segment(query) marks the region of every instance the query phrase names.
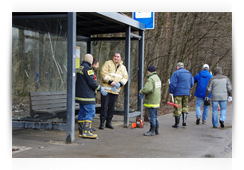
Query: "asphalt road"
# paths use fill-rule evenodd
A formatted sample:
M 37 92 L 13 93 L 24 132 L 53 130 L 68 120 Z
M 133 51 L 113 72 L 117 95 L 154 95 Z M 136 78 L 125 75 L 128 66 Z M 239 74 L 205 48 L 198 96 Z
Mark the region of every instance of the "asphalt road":
M 94 133 L 98 134 L 99 139 L 90 139 L 78 138 L 77 123 L 76 126 L 75 140 L 73 144 L 65 144 L 66 131 L 50 130 L 20 129 L 13 128 L 12 135 L 12 148 L 17 148 L 20 150 L 12 152 L 12 157 L 15 158 L 232 158 L 232 106 L 228 106 L 227 109 L 225 128 L 213 128 L 211 121 L 212 114 L 210 108 L 207 124 L 196 125 L 195 111 L 188 114 L 186 127 L 182 127 L 182 118 L 178 129 L 170 127 L 175 123 L 172 114 L 159 116 L 160 134 L 155 136 L 143 136 L 143 133 L 148 131 L 149 127 L 149 123 L 145 122 L 144 128 L 137 128 L 133 129 L 129 128 L 123 128 L 123 117 L 119 116 L 114 116 L 112 123 L 115 128 L 114 130 L 106 128 L 103 130 L 98 130 L 99 122 L 98 116 L 93 119 L 93 127 L 98 128 Z M 134 117 L 129 120 L 133 121 Z

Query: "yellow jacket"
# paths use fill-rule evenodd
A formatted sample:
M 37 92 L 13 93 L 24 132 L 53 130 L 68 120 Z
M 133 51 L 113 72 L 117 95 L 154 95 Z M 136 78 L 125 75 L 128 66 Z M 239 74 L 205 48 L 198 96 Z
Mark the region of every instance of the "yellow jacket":
M 110 85 L 109 82 L 111 82 L 111 80 L 116 83 L 122 82 L 123 86 L 127 83 L 128 79 L 128 74 L 126 68 L 123 64 L 123 61 L 121 60 L 118 68 L 113 60 L 108 60 L 110 61 L 106 61 L 103 65 L 100 72 L 102 80 L 102 85 L 108 93 L 117 94 L 119 94 L 121 87 L 118 88 L 116 92 L 115 92 L 111 89 L 114 87 Z

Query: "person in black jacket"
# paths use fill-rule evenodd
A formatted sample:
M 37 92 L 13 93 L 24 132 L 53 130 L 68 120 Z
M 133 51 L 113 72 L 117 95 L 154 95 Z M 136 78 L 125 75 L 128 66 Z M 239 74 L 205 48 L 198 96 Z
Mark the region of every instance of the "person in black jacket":
M 78 137 L 89 138 L 98 138 L 97 134 L 93 134 L 90 130 L 91 129 L 92 121 L 95 115 L 96 94 L 98 90 L 99 91 L 100 91 L 102 95 L 106 96 L 107 94 L 106 90 L 97 83 L 94 78 L 94 72 L 92 68 L 91 69 L 91 65 L 93 61 L 93 56 L 90 54 L 86 54 L 83 61 L 80 66 L 77 72 L 76 87 L 75 97 L 75 101 L 80 104 L 80 110 L 78 116 L 78 128 L 79 132 L 78 133 Z

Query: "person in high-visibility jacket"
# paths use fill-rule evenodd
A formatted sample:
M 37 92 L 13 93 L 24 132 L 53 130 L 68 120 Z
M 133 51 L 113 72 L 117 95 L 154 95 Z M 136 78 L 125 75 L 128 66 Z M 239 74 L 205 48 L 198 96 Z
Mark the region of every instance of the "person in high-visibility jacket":
M 143 134 L 145 135 L 143 136 L 153 136 L 156 134 L 154 133 L 159 134 L 159 130 L 158 113 L 158 108 L 160 107 L 161 95 L 161 81 L 156 72 L 156 67 L 152 65 L 148 67 L 147 76 L 147 81 L 143 88 L 139 91 L 139 95 L 140 99 L 143 99 L 143 95 L 145 94 L 144 106 L 148 108 L 148 117 L 150 124 L 150 128 L 148 132 Z
M 101 94 L 101 103 L 100 120 L 100 124 L 99 129 L 103 130 L 104 128 L 104 123 L 106 119 L 106 127 L 111 129 L 115 128 L 111 125 L 112 117 L 113 119 L 114 107 L 117 99 L 121 88 L 123 86 L 127 83 L 128 79 L 128 74 L 126 68 L 123 64 L 123 62 L 121 59 L 121 54 L 117 52 L 113 55 L 113 60 L 106 61 L 103 65 L 100 72 L 102 80 L 102 87 L 108 92 L 108 96 L 102 96 Z

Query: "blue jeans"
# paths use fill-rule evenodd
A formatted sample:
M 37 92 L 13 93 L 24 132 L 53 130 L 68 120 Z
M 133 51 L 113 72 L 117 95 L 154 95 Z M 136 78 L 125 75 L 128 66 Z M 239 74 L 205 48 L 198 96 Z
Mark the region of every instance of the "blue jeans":
M 199 116 L 201 119 L 201 109 L 200 111 L 202 104 L 203 102 L 204 104 L 204 98 L 198 97 L 196 97 L 196 118 Z M 205 106 L 205 104 L 203 107 L 202 120 L 206 121 L 208 116 L 208 114 L 209 106 Z
M 95 116 L 95 104 L 91 104 L 85 105 L 80 104 L 80 108 L 77 120 L 88 120 L 92 121 Z
M 212 123 L 214 127 L 217 127 L 218 125 L 218 103 L 219 105 L 221 110 L 220 113 L 219 122 L 220 120 L 224 122 L 225 122 L 226 118 L 226 112 L 227 104 L 227 100 L 223 100 L 225 101 L 212 101 Z
M 158 122 L 158 108 L 148 108 L 148 118 L 151 126 L 156 127 L 156 125 L 160 124 Z

